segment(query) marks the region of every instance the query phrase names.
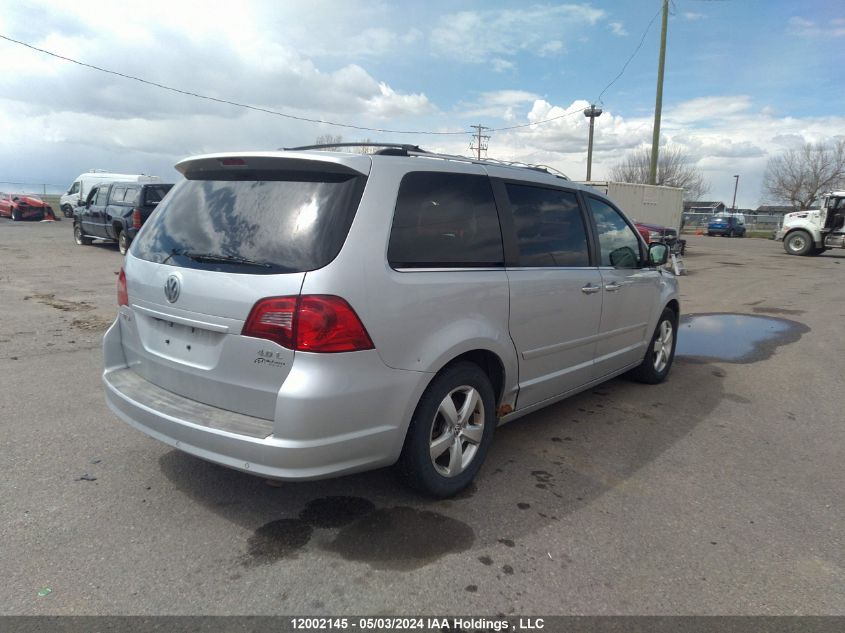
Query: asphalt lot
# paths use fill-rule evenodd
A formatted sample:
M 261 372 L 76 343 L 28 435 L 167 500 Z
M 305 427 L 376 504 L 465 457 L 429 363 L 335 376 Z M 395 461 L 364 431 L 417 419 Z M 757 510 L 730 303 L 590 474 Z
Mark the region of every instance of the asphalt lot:
M 778 243 L 766 240 L 690 237 L 686 262 L 691 274 L 681 279 L 683 313 L 743 314 L 777 319 L 775 337 L 736 359 L 715 344 L 705 358 L 680 355 L 666 384 L 650 387 L 618 379 L 500 429 L 478 483 L 458 500 L 426 501 L 404 490 L 386 469 L 342 479 L 275 486 L 172 450 L 121 423 L 105 406 L 100 383 L 100 338 L 115 312 L 115 279 L 122 259 L 114 245 L 75 246 L 70 223 L 14 223 L 0 218 L 0 467 L 1 566 L 0 613 L 7 614 L 636 614 L 845 614 L 843 374 L 845 370 L 845 252 L 804 259 L 787 256 Z

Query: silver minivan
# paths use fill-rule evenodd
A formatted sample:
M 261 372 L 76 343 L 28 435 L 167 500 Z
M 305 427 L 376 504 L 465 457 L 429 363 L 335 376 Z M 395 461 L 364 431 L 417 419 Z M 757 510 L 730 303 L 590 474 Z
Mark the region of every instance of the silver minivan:
M 469 484 L 483 463 L 496 427 L 625 372 L 645 383 L 658 383 L 667 376 L 674 356 L 679 307 L 676 279 L 662 268 L 668 254 L 664 244 L 644 245 L 629 219 L 606 196 L 544 170 L 428 153 L 411 146 L 392 146 L 369 155 L 313 150 L 212 154 L 185 159 L 175 166 L 186 178 L 175 186 L 134 240 L 118 279 L 118 317 L 104 337 L 104 382 L 108 405 L 120 418 L 150 436 L 203 459 L 271 479 L 296 480 L 324 478 L 392 465 L 417 490 L 436 497 L 453 495 Z

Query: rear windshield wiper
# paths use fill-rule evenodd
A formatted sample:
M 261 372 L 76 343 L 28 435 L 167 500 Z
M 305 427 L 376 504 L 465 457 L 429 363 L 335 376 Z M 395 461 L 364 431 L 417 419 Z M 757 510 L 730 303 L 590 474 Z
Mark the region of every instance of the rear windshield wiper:
M 205 253 L 179 252 L 178 254 L 186 257 L 194 261 L 209 263 L 220 263 L 253 266 L 265 268 L 273 268 L 272 264 L 241 257 L 229 255 Z

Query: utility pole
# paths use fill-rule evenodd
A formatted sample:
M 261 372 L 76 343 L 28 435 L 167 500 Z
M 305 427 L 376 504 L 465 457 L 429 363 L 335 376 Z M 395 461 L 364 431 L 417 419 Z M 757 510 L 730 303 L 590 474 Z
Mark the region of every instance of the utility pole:
M 652 149 L 649 176 L 649 184 L 656 185 L 657 173 L 658 154 L 663 86 L 667 31 L 669 0 L 663 0 L 662 15 L 662 23 L 658 71 L 654 121 Z
M 586 178 L 587 182 L 591 180 L 591 168 L 594 132 L 594 120 L 602 114 L 602 109 L 591 103 L 590 107 L 584 110 L 584 116 L 590 119 L 589 127 L 588 148 L 587 163 Z
M 470 149 L 477 151 L 477 159 L 480 160 L 482 151 L 484 151 L 486 157 L 486 152 L 488 147 L 489 135 L 483 135 L 482 132 L 491 128 L 479 124 L 470 126 L 472 128 L 476 130 L 476 132 L 473 137 L 474 141 L 471 142 Z
M 733 197 L 732 207 L 732 211 L 735 215 L 736 211 L 736 197 L 738 185 L 738 181 L 740 176 L 738 174 L 733 176 L 735 179 L 735 187 Z

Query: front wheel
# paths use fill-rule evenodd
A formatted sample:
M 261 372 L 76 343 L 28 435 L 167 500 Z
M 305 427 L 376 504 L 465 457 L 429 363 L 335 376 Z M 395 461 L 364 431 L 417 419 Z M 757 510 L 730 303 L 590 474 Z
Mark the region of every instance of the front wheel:
M 640 382 L 650 384 L 657 384 L 663 381 L 669 373 L 674 357 L 677 338 L 676 334 L 677 326 L 677 314 L 667 307 L 662 313 L 648 347 L 644 358 L 640 366 L 631 371 L 631 377 Z
M 84 234 L 79 223 L 75 223 L 73 231 L 74 235 L 74 239 L 77 245 L 88 245 L 92 244 L 92 240 L 84 235 Z
M 16 209 L 12 209 L 11 213 L 11 217 L 10 215 L 12 221 L 17 221 L 21 220 L 20 210 Z
M 69 205 L 63 205 L 62 207 L 61 205 L 61 210 L 64 216 L 64 217 L 69 218 L 73 216 L 73 208 Z
M 814 243 L 810 235 L 804 231 L 799 230 L 791 233 L 784 239 L 784 248 L 785 252 L 791 255 L 808 255 L 815 247 Z
M 494 413 L 495 399 L 491 382 L 485 373 L 474 363 L 460 362 L 447 368 L 435 377 L 422 396 L 413 415 L 397 466 L 401 477 L 411 486 L 423 494 L 440 498 L 452 496 L 468 486 L 480 469 L 492 440 L 496 421 Z

